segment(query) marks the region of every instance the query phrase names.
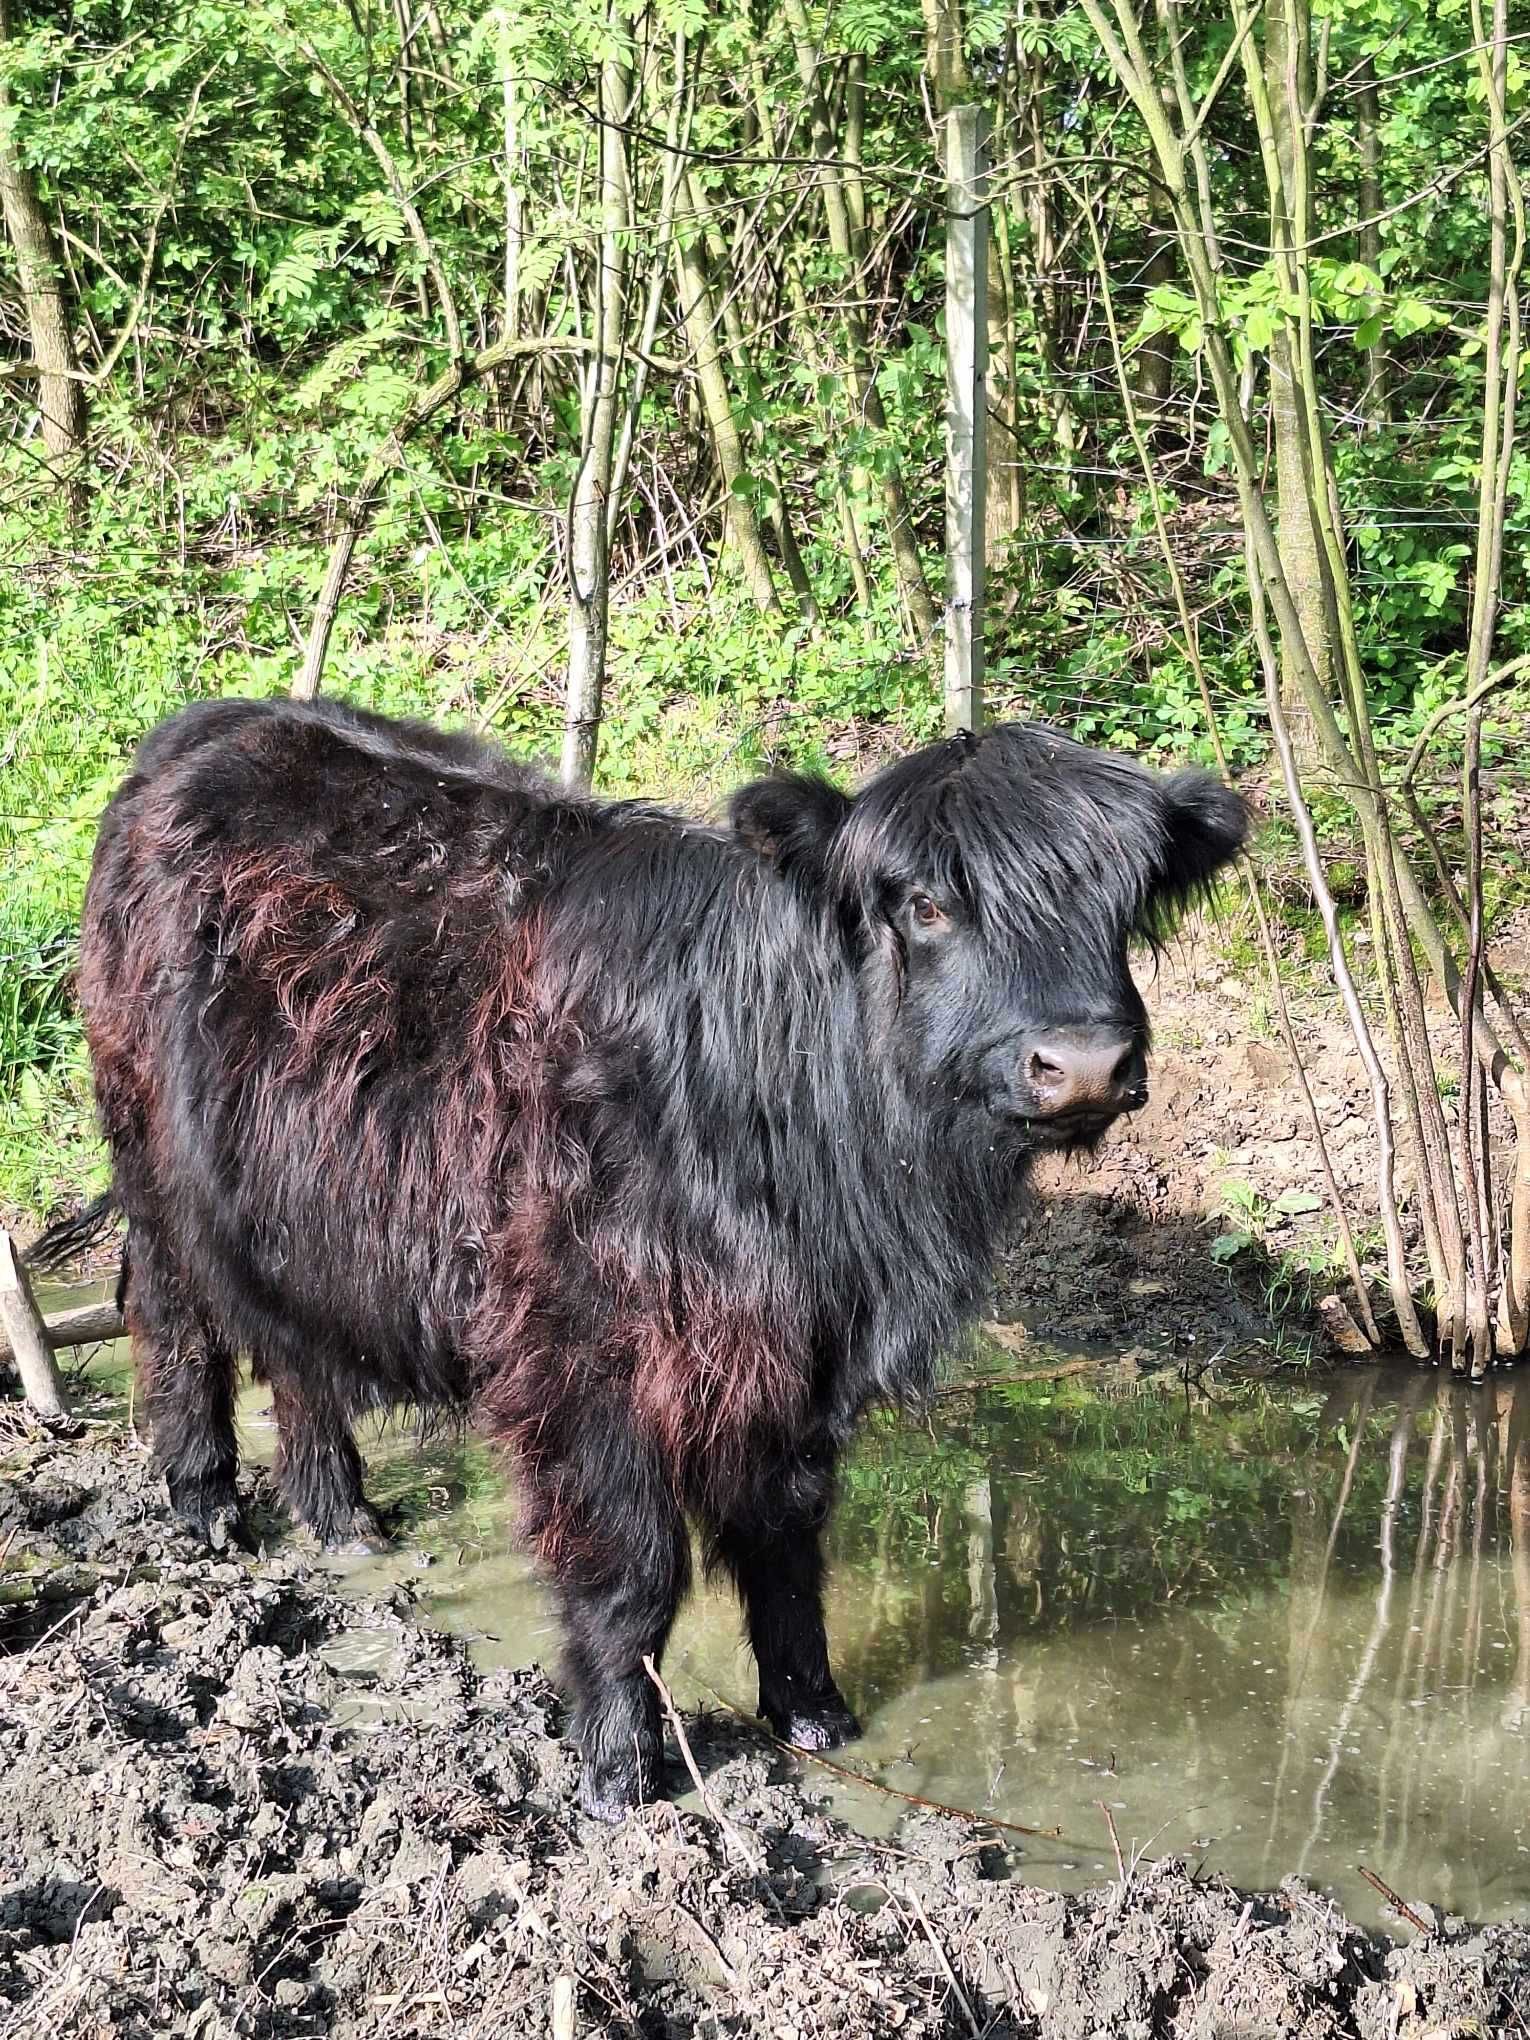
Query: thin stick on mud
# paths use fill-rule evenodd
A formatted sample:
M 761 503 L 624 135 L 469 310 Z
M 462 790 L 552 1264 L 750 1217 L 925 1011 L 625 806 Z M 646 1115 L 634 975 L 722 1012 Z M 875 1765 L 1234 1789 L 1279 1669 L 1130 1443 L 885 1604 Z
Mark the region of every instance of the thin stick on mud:
M 1096 1805 L 1103 1815 L 1107 1825 L 1117 1865 L 1118 1875 L 1124 1896 L 1128 1886 L 1129 1879 L 1120 1844 L 1117 1829 L 1110 1807 L 1104 1801 L 1095 1801 Z
M 0 1686 L 5 1685 L 13 1677 L 18 1678 L 34 1655 L 73 1620 L 82 1618 L 86 1608 L 83 1602 L 75 1602 L 50 1628 L 34 1639 L 21 1651 L 0 1664 Z
M 916 1916 L 940 1967 L 960 2006 L 970 2032 L 976 2040 L 981 2030 L 966 1995 L 945 1951 L 935 1933 L 917 1893 L 910 1889 L 898 1895 L 906 1898 Z
M 1060 1826 L 1045 1828 L 1024 1825 L 892 1787 L 873 1777 L 827 1758 L 820 1753 L 786 1741 L 777 1736 L 714 1689 L 707 1688 L 711 1698 L 734 1717 L 755 1729 L 783 1751 L 816 1764 L 841 1778 L 923 1810 L 966 1821 L 972 1824 L 1041 1839 L 1061 1839 L 1064 1833 Z
M 1363 1865 L 1357 1865 L 1358 1872 L 1386 1902 L 1390 1906 L 1420 1934 L 1430 1936 L 1434 1931 L 1430 1924 L 1375 1873 Z
M 575 1984 L 573 1976 L 560 1974 L 554 1979 L 551 1996 L 551 2028 L 552 2040 L 575 2040 Z
M 675 1735 L 683 1761 L 705 1810 L 723 1837 L 726 1846 L 730 1841 L 748 1867 L 758 1873 L 765 1868 L 763 1855 L 753 1842 L 717 1805 L 704 1782 L 671 1694 L 651 1655 L 645 1654 L 642 1659 L 643 1668 L 657 1690 L 665 1716 Z

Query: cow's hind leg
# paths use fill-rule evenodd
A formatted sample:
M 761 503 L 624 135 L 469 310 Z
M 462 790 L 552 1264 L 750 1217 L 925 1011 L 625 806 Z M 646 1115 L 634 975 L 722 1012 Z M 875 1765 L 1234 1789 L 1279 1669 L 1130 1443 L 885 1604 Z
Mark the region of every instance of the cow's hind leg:
M 566 1638 L 565 1670 L 575 1704 L 571 1732 L 581 1756 L 580 1802 L 587 1814 L 612 1823 L 661 1792 L 663 1739 L 658 1693 L 642 1662 L 649 1656 L 657 1667 L 690 1576 L 689 1542 L 682 1512 L 656 1454 L 633 1436 L 621 1411 L 590 1405 L 582 1410 L 581 1437 L 555 1464 L 540 1459 L 528 1471 L 530 1529 L 555 1581 Z
M 217 1549 L 244 1540 L 236 1485 L 237 1447 L 234 1416 L 236 1359 L 234 1350 L 193 1295 L 155 1221 L 130 1219 L 122 1301 L 133 1338 L 138 1387 L 149 1421 L 155 1463 L 166 1479 L 171 1505 L 184 1522 Z
M 293 1515 L 327 1550 L 385 1550 L 388 1540 L 364 1490 L 364 1466 L 353 1436 L 350 1414 L 337 1390 L 325 1381 L 321 1360 L 302 1375 L 257 1358 L 256 1372 L 270 1382 L 279 1443 L 273 1471 L 276 1484 Z
M 744 1604 L 748 1633 L 759 1672 L 759 1712 L 783 1740 L 806 1749 L 825 1750 L 858 1736 L 860 1725 L 842 1697 L 830 1670 L 824 1615 L 822 1535 L 834 1493 L 834 1456 L 825 1448 L 769 1470 L 712 1530 L 712 1552 L 733 1576 Z

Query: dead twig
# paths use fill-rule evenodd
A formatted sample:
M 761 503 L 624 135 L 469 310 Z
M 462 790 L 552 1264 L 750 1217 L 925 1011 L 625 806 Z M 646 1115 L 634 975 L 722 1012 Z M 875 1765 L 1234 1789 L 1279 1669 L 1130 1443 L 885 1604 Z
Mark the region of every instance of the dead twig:
M 970 2003 L 945 1952 L 932 1927 L 917 1893 L 911 1889 L 902 1894 L 914 1912 L 936 1958 L 937 1962 L 960 2006 L 970 2032 L 976 2040 L 981 2030 Z
M 713 1689 L 708 1688 L 712 1698 L 728 1712 L 751 1726 L 782 1750 L 812 1762 L 846 1780 L 926 1811 L 1033 1838 L 1058 1839 L 1064 1835 L 1061 1827 L 1040 1828 L 1008 1821 L 892 1787 L 873 1777 L 827 1758 L 819 1752 L 785 1741 Z
M 551 2029 L 553 2040 L 572 2040 L 575 2033 L 575 1984 L 573 1976 L 561 1974 L 554 1979 L 551 1996 Z
M 1103 1814 L 1107 1825 L 1114 1853 L 1123 1896 L 1125 1896 L 1129 1882 L 1128 1872 L 1123 1857 L 1116 1826 L 1110 1807 L 1104 1801 L 1095 1801 L 1096 1806 Z
M 729 1988 L 737 1995 L 740 1990 L 740 1980 L 736 1969 L 726 1956 L 717 1940 L 694 1913 L 677 1901 L 671 1901 L 670 1910 L 685 1920 L 715 1961 Z
M 765 1867 L 763 1854 L 749 1836 L 718 1807 L 702 1777 L 671 1694 L 651 1655 L 645 1654 L 642 1659 L 643 1668 L 657 1690 L 664 1714 L 675 1735 L 682 1759 L 705 1809 L 723 1837 L 725 1844 L 731 1843 L 747 1866 L 758 1874 Z
M 1376 1874 L 1363 1865 L 1357 1865 L 1358 1872 L 1388 1904 L 1419 1933 L 1428 1936 L 1434 1931 L 1429 1923 Z

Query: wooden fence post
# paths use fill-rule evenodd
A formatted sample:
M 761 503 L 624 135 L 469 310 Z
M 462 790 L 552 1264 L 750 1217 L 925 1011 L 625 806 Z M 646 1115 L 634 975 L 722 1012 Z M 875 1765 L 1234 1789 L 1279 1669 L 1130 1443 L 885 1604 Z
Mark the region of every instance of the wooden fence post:
M 69 1413 L 63 1385 L 44 1326 L 23 1267 L 8 1232 L 0 1231 L 0 1324 L 4 1327 L 26 1399 L 37 1416 L 45 1421 L 66 1421 Z
M 987 117 L 982 108 L 968 104 L 949 111 L 944 124 L 947 195 L 946 250 L 946 571 L 944 701 L 947 732 L 978 729 L 982 721 L 987 407 L 987 263 L 989 228 L 987 180 Z

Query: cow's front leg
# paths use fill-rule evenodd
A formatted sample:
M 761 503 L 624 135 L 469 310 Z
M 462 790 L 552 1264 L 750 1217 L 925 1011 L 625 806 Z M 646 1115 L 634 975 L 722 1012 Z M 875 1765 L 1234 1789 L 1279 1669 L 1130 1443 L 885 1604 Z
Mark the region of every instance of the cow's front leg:
M 642 1662 L 648 1656 L 658 1665 L 690 1576 L 689 1544 L 682 1512 L 654 1455 L 629 1437 L 617 1444 L 609 1430 L 582 1455 L 537 1469 L 536 1541 L 555 1579 L 565 1632 L 565 1674 L 575 1706 L 570 1731 L 581 1757 L 580 1803 L 588 1814 L 611 1823 L 661 1793 L 663 1742 L 659 1695 Z
M 840 1693 L 830 1670 L 824 1615 L 822 1534 L 833 1498 L 835 1461 L 827 1446 L 778 1468 L 774 1477 L 759 1481 L 749 1505 L 729 1515 L 714 1531 L 715 1551 L 735 1579 L 744 1604 L 747 1626 L 759 1673 L 759 1711 L 782 1740 L 812 1751 L 832 1748 L 859 1735 L 861 1727 Z

